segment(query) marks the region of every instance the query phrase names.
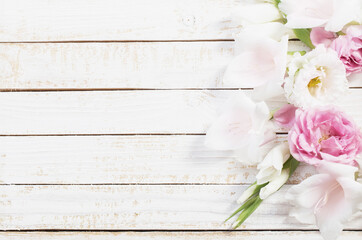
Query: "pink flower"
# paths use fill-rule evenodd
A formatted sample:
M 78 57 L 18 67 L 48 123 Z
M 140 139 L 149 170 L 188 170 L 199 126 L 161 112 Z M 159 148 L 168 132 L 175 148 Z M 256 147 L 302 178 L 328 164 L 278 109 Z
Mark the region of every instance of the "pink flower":
M 327 31 L 322 27 L 316 27 L 311 30 L 310 37 L 312 42 L 314 46 L 316 46 L 320 44 L 324 44 L 326 46 L 324 47 L 329 47 L 333 41 L 333 40 L 337 38 L 338 36 L 336 33 Z
M 362 134 L 355 124 L 343 113 L 332 108 L 324 108 L 320 109 L 312 109 L 304 111 L 297 109 L 295 122 L 292 128 L 289 132 L 288 138 L 291 153 L 298 161 L 305 162 L 314 166 L 318 166 L 322 160 L 326 161 L 354 166 L 358 166 L 356 159 L 357 155 L 362 152 Z
M 291 104 L 287 104 L 281 108 L 274 113 L 273 117 L 276 123 L 281 126 L 287 128 L 291 128 L 293 125 L 295 121 L 295 113 L 298 108 Z
M 338 54 L 341 60 L 344 64 L 346 68 L 347 75 L 354 73 L 362 72 L 362 25 L 357 26 L 350 26 L 346 31 L 346 35 L 342 35 L 335 39 L 330 46 L 330 48 L 334 49 Z
M 353 25 L 348 27 L 346 31 L 346 35 L 341 35 L 339 36 L 335 33 L 326 31 L 324 28 L 313 28 L 310 35 L 312 43 L 316 46 L 320 44 L 324 44 L 325 46 L 330 48 L 336 51 L 340 59 L 345 66 L 347 74 L 362 72 L 362 25 Z

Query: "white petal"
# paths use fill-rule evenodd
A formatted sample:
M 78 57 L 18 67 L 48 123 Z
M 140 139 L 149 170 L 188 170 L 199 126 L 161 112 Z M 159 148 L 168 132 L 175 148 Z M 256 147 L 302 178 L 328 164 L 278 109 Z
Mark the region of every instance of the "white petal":
M 284 169 L 279 176 L 271 181 L 264 187 L 260 190 L 260 194 L 259 195 L 261 199 L 265 199 L 277 191 L 285 184 L 289 177 L 289 169 Z
M 206 140 L 205 144 L 210 148 L 221 150 L 232 150 L 236 149 L 241 148 L 248 144 L 249 135 L 249 131 L 252 127 L 252 115 L 254 111 L 255 105 L 252 101 L 241 92 L 239 95 L 234 97 L 228 101 L 227 107 L 221 115 L 213 124 L 207 132 L 206 136 Z
M 347 0 L 349 1 L 341 0 L 334 0 L 334 6 L 335 4 L 334 10 L 335 10 L 333 15 L 328 21 L 325 27 L 327 31 L 337 32 L 341 31 L 344 26 L 349 23 L 353 21 L 358 21 L 360 20 L 361 10 L 361 1 L 359 0 Z
M 306 179 L 299 184 L 294 186 L 289 189 L 286 195 L 286 198 L 295 205 L 299 207 L 312 209 L 323 196 L 327 187 L 335 180 L 327 174 L 316 174 Z
M 228 65 L 224 75 L 223 81 L 226 86 L 235 87 L 252 88 L 264 84 L 267 80 L 267 76 L 273 68 L 272 62 L 267 59 L 262 59 L 261 57 L 262 53 L 249 51 L 250 52 L 245 52 L 235 57 Z
M 286 26 L 290 28 L 310 28 L 324 25 L 333 14 L 333 5 L 330 0 L 321 0 L 317 1 L 313 0 L 302 0 L 304 1 L 296 0 L 281 0 L 279 7 L 281 11 L 287 14 L 287 22 Z
M 334 177 L 334 178 L 343 177 L 347 178 L 354 179 L 355 175 L 359 168 L 348 165 L 336 163 L 325 161 L 321 161 L 321 162 L 317 168 L 317 171 L 320 173 L 328 174 Z
M 252 185 L 246 190 L 245 190 L 237 201 L 238 204 L 243 204 L 254 192 L 257 186 L 258 185 L 254 184 Z
M 315 209 L 316 221 L 322 235 L 325 239 L 332 240 L 336 239 L 343 230 L 343 223 L 352 215 L 352 211 L 350 203 L 346 201 L 342 187 L 339 185 L 335 185 L 336 183 L 332 184 L 334 185 L 328 187 L 323 190 L 327 192 L 331 191 L 319 201 L 323 202 L 320 208 Z
M 235 39 L 238 50 L 241 53 L 233 59 L 226 69 L 223 81 L 225 86 L 236 87 L 246 87 L 255 88 L 264 85 L 269 82 L 272 82 L 281 88 L 282 83 L 284 78 L 287 60 L 288 36 L 284 36 L 280 42 L 274 40 L 266 37 L 254 35 L 242 35 Z M 274 88 L 272 88 L 273 92 L 274 95 Z

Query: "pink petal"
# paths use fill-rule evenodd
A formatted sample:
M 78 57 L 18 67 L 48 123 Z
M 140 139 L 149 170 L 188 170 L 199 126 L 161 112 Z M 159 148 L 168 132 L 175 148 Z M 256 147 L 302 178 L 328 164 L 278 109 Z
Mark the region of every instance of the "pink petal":
M 326 31 L 324 28 L 325 27 L 315 27 L 317 28 L 313 28 L 310 34 L 310 37 L 312 42 L 314 46 L 316 46 L 320 44 L 324 44 L 327 47 L 329 47 L 334 39 L 338 37 L 337 36 L 335 33 Z
M 295 113 L 298 108 L 291 104 L 287 104 L 274 113 L 274 119 L 280 126 L 288 128 L 291 128 L 295 121 Z

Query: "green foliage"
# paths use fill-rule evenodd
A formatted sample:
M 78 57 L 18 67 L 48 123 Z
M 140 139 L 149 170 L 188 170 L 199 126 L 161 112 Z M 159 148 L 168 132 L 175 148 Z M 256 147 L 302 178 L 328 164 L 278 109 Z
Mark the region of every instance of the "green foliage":
M 297 38 L 307 45 L 309 47 L 312 49 L 316 48 L 315 47 L 312 43 L 310 38 L 310 34 L 311 30 L 309 29 L 293 29 L 294 32 Z

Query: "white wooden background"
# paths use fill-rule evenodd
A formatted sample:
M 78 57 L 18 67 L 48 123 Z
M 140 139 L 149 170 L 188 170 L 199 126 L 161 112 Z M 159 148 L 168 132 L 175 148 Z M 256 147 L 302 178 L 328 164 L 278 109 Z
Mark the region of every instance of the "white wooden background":
M 303 164 L 284 188 L 268 200 L 236 231 L 230 231 L 230 225 L 222 221 L 237 207 L 235 201 L 248 184 L 254 181 L 256 168 L 240 164 L 232 152 L 207 150 L 203 145 L 206 130 L 217 115 L 219 104 L 238 90 L 224 88 L 222 81 L 223 71 L 233 55 L 232 34 L 239 29 L 230 22 L 229 13 L 240 1 L 230 0 L 0 0 L 0 227 L 0 239 L 48 240 L 93 239 L 97 240 L 132 239 L 276 239 L 321 239 L 315 226 L 303 225 L 288 216 L 289 203 L 282 196 L 288 188 L 313 174 L 313 169 Z M 340 104 L 362 127 L 362 79 L 356 76 L 351 85 L 351 93 Z M 349 223 L 341 239 L 362 239 L 362 212 Z M 304 48 L 300 42 L 292 41 L 291 50 Z M 277 99 L 269 103 L 271 107 L 281 106 Z M 279 139 L 285 139 L 285 132 L 280 129 Z

